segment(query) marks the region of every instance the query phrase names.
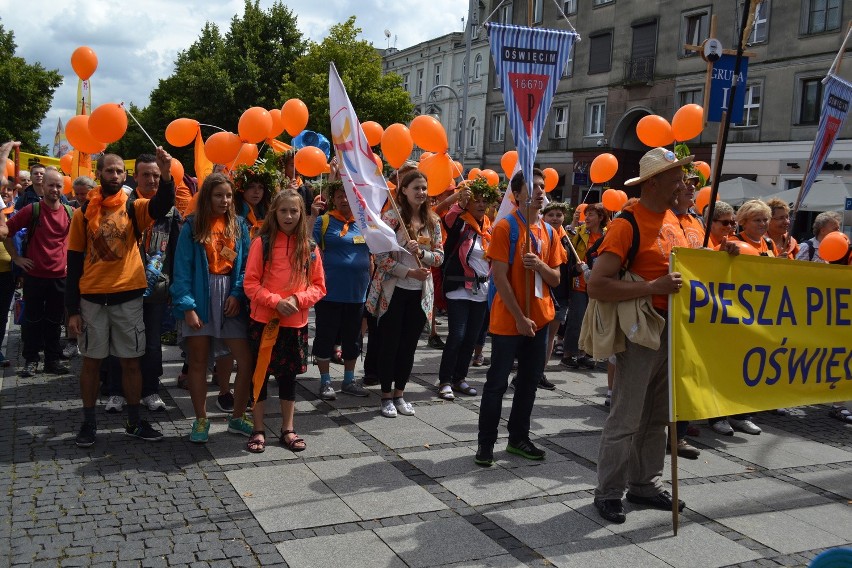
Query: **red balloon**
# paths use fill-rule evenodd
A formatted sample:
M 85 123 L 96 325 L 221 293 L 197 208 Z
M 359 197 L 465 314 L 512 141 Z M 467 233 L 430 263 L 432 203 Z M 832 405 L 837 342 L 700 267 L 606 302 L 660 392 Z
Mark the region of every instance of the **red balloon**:
M 296 98 L 286 101 L 281 110 L 282 118 L 286 130 L 290 136 L 297 136 L 307 125 L 309 117 L 308 109 L 304 102 Z
M 315 177 L 321 174 L 325 171 L 326 159 L 324 152 L 318 148 L 313 146 L 307 146 L 299 149 L 295 156 L 294 163 L 297 171 L 307 177 Z
M 106 103 L 94 109 L 89 118 L 88 127 L 93 139 L 107 144 L 119 140 L 126 132 L 128 125 L 127 115 L 123 106 L 116 103 Z
M 636 126 L 636 132 L 638 137 L 645 145 L 653 147 L 660 147 L 669 145 L 674 141 L 674 137 L 671 125 L 663 117 L 656 115 L 648 115 L 639 120 Z
M 373 147 L 381 143 L 382 137 L 384 130 L 380 124 L 374 121 L 368 121 L 361 124 L 363 130 L 368 143 L 372 147 Z
M 211 162 L 218 164 L 229 164 L 235 159 L 241 148 L 242 142 L 236 134 L 229 132 L 217 132 L 210 136 L 205 143 L 205 154 Z
M 98 60 L 94 51 L 90 47 L 84 46 L 80 46 L 72 53 L 71 60 L 71 64 L 73 69 L 80 79 L 84 81 L 88 80 L 95 71 L 98 64 Z
M 88 127 L 89 115 L 76 115 L 70 119 L 66 124 L 66 137 L 69 143 L 76 149 L 84 153 L 91 154 L 101 153 L 106 147 L 105 143 L 97 141 L 92 137 Z
M 258 143 L 264 141 L 270 134 L 273 124 L 272 118 L 267 110 L 258 106 L 250 108 L 243 112 L 239 120 L 238 127 L 238 132 L 241 139 L 246 142 L 251 143 Z
M 165 131 L 165 137 L 168 143 L 177 147 L 186 146 L 194 141 L 200 126 L 197 120 L 186 118 L 178 118 L 169 123 Z
M 828 262 L 836 261 L 845 257 L 849 250 L 850 243 L 848 238 L 845 234 L 838 231 L 834 231 L 826 235 L 822 240 L 819 247 L 819 256 L 824 260 Z
M 590 177 L 593 183 L 605 183 L 614 177 L 617 171 L 618 165 L 618 160 L 612 153 L 604 153 L 597 156 L 593 161 L 590 168 Z

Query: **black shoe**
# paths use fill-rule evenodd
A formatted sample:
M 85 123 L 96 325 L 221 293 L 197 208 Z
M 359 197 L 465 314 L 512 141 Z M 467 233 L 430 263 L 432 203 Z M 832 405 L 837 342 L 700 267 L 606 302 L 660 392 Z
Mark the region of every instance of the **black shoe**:
M 580 369 L 580 364 L 579 360 L 577 356 L 569 356 L 567 357 L 563 357 L 560 362 L 562 365 L 572 369 Z
M 613 523 L 621 524 L 626 521 L 626 515 L 624 509 L 623 503 L 621 499 L 599 499 L 595 498 L 594 504 L 602 518 Z
M 95 444 L 96 436 L 96 427 L 95 423 L 89 422 L 84 422 L 81 427 L 74 443 L 79 447 L 90 447 Z
M 437 335 L 432 335 L 429 337 L 428 344 L 429 346 L 436 349 L 443 349 L 445 346 L 445 344 L 441 338 Z
M 475 459 L 475 464 L 485 467 L 489 467 L 494 464 L 493 451 L 493 444 L 485 444 L 479 443 Z
M 45 363 L 44 368 L 44 372 L 49 374 L 58 375 L 65 375 L 70 374 L 70 369 L 67 365 L 63 364 L 58 361 L 51 361 Z
M 587 369 L 595 369 L 597 365 L 596 361 L 587 355 L 582 356 L 577 358 L 577 363 L 581 366 Z
M 19 370 L 18 375 L 21 377 L 32 377 L 36 375 L 38 367 L 38 361 L 34 361 L 32 362 L 28 362 Z
M 154 430 L 148 422 L 144 420 L 139 420 L 138 424 L 133 424 L 127 423 L 125 429 L 126 435 L 148 441 L 162 441 L 163 435 L 160 431 Z
M 219 409 L 223 412 L 232 412 L 234 408 L 234 398 L 232 393 L 229 390 L 227 393 L 218 395 L 216 404 Z
M 652 497 L 643 497 L 632 494 L 628 492 L 626 496 L 627 500 L 632 503 L 662 510 L 670 511 L 672 508 L 672 496 L 666 489 Z M 678 500 L 678 510 L 682 511 L 686 504 L 682 500 Z
M 363 378 L 362 382 L 364 386 L 377 386 L 381 383 L 377 377 L 365 375 Z
M 553 383 L 547 380 L 546 376 L 542 373 L 538 384 L 538 388 L 552 391 L 556 389 L 556 385 Z
M 518 442 L 513 442 L 509 441 L 506 448 L 507 452 L 524 457 L 531 460 L 544 460 L 546 452 L 542 449 L 535 446 L 529 439 L 525 439 Z

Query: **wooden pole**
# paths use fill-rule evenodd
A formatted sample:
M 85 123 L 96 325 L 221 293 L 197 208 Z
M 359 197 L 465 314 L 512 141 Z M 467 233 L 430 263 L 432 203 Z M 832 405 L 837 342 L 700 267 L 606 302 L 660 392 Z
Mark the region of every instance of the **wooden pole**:
M 525 216 L 527 227 L 527 234 L 525 240 L 524 253 L 531 253 L 531 238 L 532 234 L 531 227 L 532 222 L 531 215 L 531 207 L 532 197 L 534 189 L 532 176 L 526 180 L 528 194 L 526 202 L 525 212 Z M 531 311 L 531 283 L 532 275 L 529 270 L 525 270 L 524 283 L 524 297 L 525 301 L 524 310 L 524 315 L 529 319 Z M 527 5 L 527 23 L 528 27 L 532 27 L 533 19 L 533 0 L 528 0 Z M 533 149 L 530 145 L 529 153 L 533 154 Z M 530 122 L 529 132 L 533 130 Z
M 677 441 L 676 422 L 669 422 L 668 428 L 669 432 L 669 440 L 671 461 L 672 493 L 672 524 L 674 536 L 677 536 L 679 525 L 679 492 L 678 488 Z
M 388 198 L 398 218 L 400 223 L 405 229 L 406 233 L 411 240 L 417 240 L 410 232 L 403 222 L 401 215 L 394 198 L 388 190 Z M 418 267 L 422 268 L 423 266 L 419 257 L 415 253 L 414 257 Z M 399 183 L 399 174 L 397 169 L 396 175 L 397 183 L 397 189 L 398 195 L 401 190 Z M 422 221 L 425 223 L 427 220 Z

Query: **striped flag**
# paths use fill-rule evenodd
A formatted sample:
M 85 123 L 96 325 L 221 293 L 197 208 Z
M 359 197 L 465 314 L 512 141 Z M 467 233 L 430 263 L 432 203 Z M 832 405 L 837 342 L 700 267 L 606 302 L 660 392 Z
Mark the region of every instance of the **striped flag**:
M 530 180 L 539 143 L 555 92 L 578 34 L 570 31 L 542 29 L 492 23 L 487 25 L 490 47 L 495 69 L 499 77 L 508 119 L 518 153 L 518 162 L 526 180 Z
M 848 115 L 849 107 L 852 102 L 852 84 L 830 72 L 823 81 L 823 98 L 819 125 L 805 175 L 794 210 L 798 211 L 817 176 L 821 170 Z
M 369 145 L 334 64 L 330 62 L 329 79 L 330 116 L 332 139 L 339 162 L 339 170 L 346 194 L 356 222 L 371 252 L 375 254 L 398 250 L 408 252 L 397 244 L 395 232 L 381 218 L 381 212 L 388 195 L 387 185 L 374 160 L 372 150 Z

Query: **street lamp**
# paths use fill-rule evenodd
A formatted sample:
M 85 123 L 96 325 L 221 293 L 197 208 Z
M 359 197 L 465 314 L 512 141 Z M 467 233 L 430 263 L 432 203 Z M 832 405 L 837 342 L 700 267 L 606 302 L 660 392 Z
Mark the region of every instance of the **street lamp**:
M 462 136 L 463 130 L 462 106 L 460 103 L 460 98 L 456 90 L 450 86 L 445 84 L 441 84 L 433 87 L 427 94 L 425 108 L 428 114 L 430 102 L 434 102 L 433 98 L 436 92 L 441 89 L 446 89 L 450 91 L 455 98 L 459 114 L 456 130 L 456 152 L 461 154 L 459 159 L 463 162 L 465 155 L 464 141 Z

